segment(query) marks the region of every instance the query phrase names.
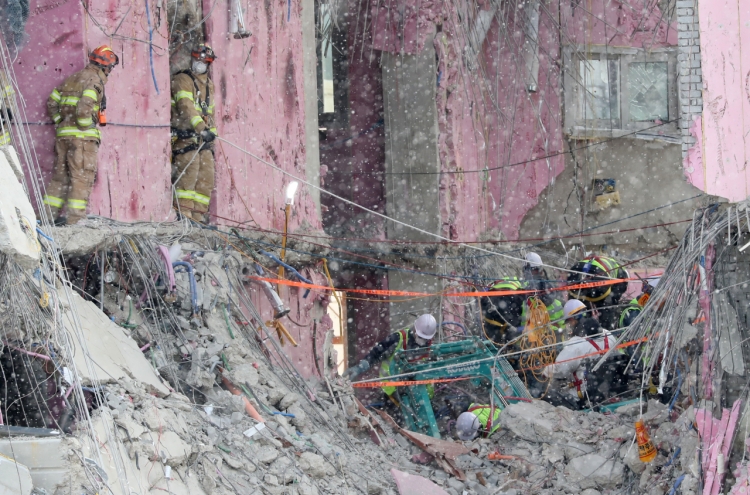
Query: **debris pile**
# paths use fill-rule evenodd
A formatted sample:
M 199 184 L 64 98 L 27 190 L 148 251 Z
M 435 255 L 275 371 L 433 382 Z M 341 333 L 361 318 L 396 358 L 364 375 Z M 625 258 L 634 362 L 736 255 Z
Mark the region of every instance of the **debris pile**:
M 664 456 L 647 466 L 638 460 L 638 448 L 633 441 L 635 405 L 611 415 L 573 411 L 538 401 L 510 405 L 501 415 L 502 430 L 491 437 L 463 445 L 450 439 L 441 441 L 402 430 L 386 416 L 367 409 L 355 399 L 353 391 L 328 368 L 317 380 L 302 381 L 253 302 L 253 287 L 246 277 L 252 262 L 248 251 L 216 246 L 215 238 L 203 243 L 183 238 L 178 248 L 173 239 L 140 234 L 124 236 L 101 256 L 104 263 L 90 262 L 86 282 L 74 259 L 69 265 L 72 283 L 94 297 L 105 295 L 99 306 L 74 295 L 70 304 L 81 320 L 86 349 L 77 347 L 76 359 L 88 355 L 99 369 L 101 387 L 95 393 L 91 427 L 79 420 L 75 434 L 93 434 L 100 448 L 103 463 L 79 461 L 96 458 L 91 448 L 74 436 L 65 440 L 71 469 L 65 485 L 90 487 L 94 478 L 116 492 L 121 479 L 129 491 L 144 493 L 155 488 L 175 493 L 395 493 L 404 476 L 416 484 L 434 483 L 447 493 L 594 493 L 633 487 L 667 486 L 675 480 Z M 644 417 L 661 452 L 689 449 L 685 413 L 673 424 L 664 404 L 649 400 Z M 171 252 L 193 268 L 170 274 L 165 261 Z M 77 366 L 83 386 L 90 386 L 83 361 Z M 682 478 L 683 488 L 691 486 L 692 479 Z

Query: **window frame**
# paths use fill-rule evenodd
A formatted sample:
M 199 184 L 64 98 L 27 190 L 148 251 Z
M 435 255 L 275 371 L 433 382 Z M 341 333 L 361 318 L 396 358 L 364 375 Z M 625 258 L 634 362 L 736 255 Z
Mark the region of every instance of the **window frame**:
M 318 103 L 318 118 L 320 126 L 331 128 L 343 128 L 348 127 L 348 80 L 347 39 L 348 23 L 346 19 L 346 5 L 340 4 L 336 13 L 338 22 L 333 24 L 331 31 L 331 47 L 333 78 L 334 112 L 324 112 L 323 61 L 323 48 L 325 40 L 322 39 L 321 3 L 331 3 L 320 0 L 315 0 L 315 8 L 316 53 L 317 59 L 316 64 Z
M 657 48 L 647 51 L 643 49 L 597 45 L 593 46 L 578 46 L 568 45 L 563 48 L 564 78 L 565 134 L 573 138 L 620 137 L 629 135 L 635 138 L 660 138 L 671 142 L 681 136 L 677 121 L 679 115 L 677 47 Z M 578 64 L 585 57 L 589 59 L 617 59 L 619 63 L 619 102 L 620 114 L 619 119 L 584 119 L 580 113 L 582 92 L 582 75 Z M 655 128 L 655 121 L 633 121 L 630 117 L 630 98 L 629 77 L 630 63 L 652 63 L 655 62 L 667 62 L 667 106 L 669 114 L 668 119 L 674 121 Z

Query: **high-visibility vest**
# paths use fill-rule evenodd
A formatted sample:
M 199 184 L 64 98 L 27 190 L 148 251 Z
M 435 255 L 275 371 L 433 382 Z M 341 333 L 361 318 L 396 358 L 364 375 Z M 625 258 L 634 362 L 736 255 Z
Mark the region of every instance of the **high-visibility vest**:
M 621 313 L 619 320 L 619 328 L 623 328 L 625 326 L 624 322 L 631 312 L 634 311 L 641 312 L 642 308 L 637 299 L 632 299 L 624 309 Z
M 526 290 L 528 283 L 517 277 L 504 277 L 493 284 L 489 289 L 493 291 L 506 290 Z M 504 321 L 497 321 L 489 318 L 483 315 L 482 317 L 485 322 L 504 329 L 507 325 Z M 487 296 L 490 297 L 504 297 L 502 296 Z M 521 310 L 525 312 L 525 307 Z M 523 319 L 523 312 L 522 317 Z
M 487 405 L 479 405 L 471 404 L 468 410 L 476 416 L 483 428 L 483 436 L 485 439 L 500 428 L 499 419 L 501 411 L 501 408 L 496 406 L 494 408 Z
M 389 356 L 381 361 L 379 377 L 386 379 L 391 376 L 391 369 L 395 355 L 399 351 L 404 350 L 408 341 L 408 333 L 411 328 L 406 328 L 396 332 L 399 336 L 399 340 L 392 351 Z M 385 394 L 390 396 L 395 392 L 397 387 L 393 386 L 386 386 L 381 388 Z M 434 397 L 434 385 L 430 384 L 426 385 L 430 398 Z
M 582 271 L 587 272 L 586 267 L 589 265 L 594 266 L 605 272 L 609 276 L 613 278 L 626 278 L 620 276 L 624 270 L 619 262 L 613 258 L 602 256 L 593 256 L 580 261 L 585 263 L 584 268 Z
M 527 283 L 523 280 L 516 277 L 505 277 L 495 282 L 492 286 L 490 290 L 522 290 L 527 287 Z
M 562 329 L 565 325 L 564 314 L 564 306 L 559 300 L 555 299 L 552 304 L 548 305 L 547 308 L 549 315 L 551 324 L 558 329 Z

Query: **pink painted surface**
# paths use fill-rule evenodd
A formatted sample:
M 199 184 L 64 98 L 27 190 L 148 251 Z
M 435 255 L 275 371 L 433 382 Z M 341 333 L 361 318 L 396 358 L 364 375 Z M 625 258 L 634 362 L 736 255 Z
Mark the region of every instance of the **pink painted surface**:
M 632 278 L 637 278 L 644 279 L 656 277 L 660 277 L 664 273 L 664 268 L 649 268 L 645 269 L 628 269 L 628 272 Z M 641 294 L 642 284 L 641 280 L 633 280 L 628 283 L 628 287 L 623 297 L 622 301 L 628 301 L 633 298 L 637 297 Z
M 561 11 L 562 22 L 568 39 L 580 44 L 610 45 L 616 47 L 654 48 L 677 45 L 677 28 L 676 23 L 669 24 L 667 14 L 660 11 L 657 0 L 595 0 L 591 2 L 580 2 L 564 5 Z
M 690 128 L 690 133 L 696 140 L 696 144 L 690 148 L 684 161 L 684 169 L 687 180 L 693 185 L 701 190 L 706 191 L 706 186 L 702 147 L 703 140 L 702 117 L 698 116 L 693 122 Z
M 421 476 L 408 473 L 392 468 L 391 473 L 397 486 L 400 495 L 448 495 L 447 492 L 431 481 Z
M 750 177 L 746 166 L 750 158 L 750 141 L 746 138 L 750 132 L 750 63 L 750 51 L 741 48 L 750 46 L 750 4 L 743 0 L 699 0 L 702 68 L 704 109 L 702 124 L 702 149 L 703 165 L 701 170 L 704 177 L 702 187 L 705 192 L 727 198 L 731 201 L 744 200 L 750 192 Z
M 321 310 L 314 308 L 316 301 L 324 311 L 330 300 L 330 293 L 312 290 L 305 296 L 306 289 L 289 288 L 280 293 L 285 305 L 291 310 L 288 316 L 281 320 L 284 326 L 298 343 L 298 347 L 294 347 L 288 342 L 282 347 L 282 351 L 291 361 L 304 378 L 316 377 L 322 379 L 317 368 L 324 372 L 324 348 L 326 333 L 332 329 L 332 323 L 329 317 L 316 313 Z M 245 288 L 250 296 L 253 303 L 266 321 L 272 320 L 273 310 L 266 297 L 256 284 L 246 283 Z M 314 284 L 328 285 L 325 277 L 320 271 L 316 270 L 303 270 L 303 276 L 312 280 Z M 260 338 L 265 339 L 270 336 L 256 327 L 249 331 L 249 336 L 258 331 Z M 245 307 L 241 308 L 247 321 L 253 321 Z M 269 331 L 272 339 L 278 341 L 275 331 Z M 313 323 L 314 318 L 318 323 Z
M 216 88 L 216 111 L 218 132 L 221 137 L 305 180 L 306 166 L 302 46 L 300 18 L 301 3 L 292 1 L 291 19 L 287 20 L 287 3 L 266 2 L 245 11 L 245 23 L 254 36 L 246 39 L 236 39 L 227 34 L 229 19 L 225 9 L 210 17 L 206 24 L 208 38 L 218 56 L 212 67 L 212 75 Z M 230 223 L 255 221 L 263 228 L 283 229 L 284 189 L 292 179 L 220 141 L 216 146 L 216 188 L 212 200 L 211 211 L 219 216 L 218 221 Z M 289 227 L 293 231 L 303 224 L 314 229 L 322 229 L 318 213 L 305 185 L 300 185 Z M 206 0 L 203 8 L 207 13 L 215 2 Z
M 149 44 L 133 41 L 107 38 L 84 11 L 79 1 L 53 2 L 49 0 L 32 0 L 30 18 L 26 28 L 31 39 L 14 64 L 20 90 L 26 104 L 27 120 L 35 124 L 31 126 L 35 147 L 44 175 L 44 184 L 48 183 L 53 166 L 54 131 L 52 125 L 37 125 L 48 122 L 45 105 L 48 94 L 66 77 L 86 66 L 88 51 L 102 44 L 112 44 L 122 63 L 115 69 L 106 86 L 108 101 L 107 115 L 110 125 L 103 129 L 99 157 L 97 179 L 91 194 L 89 212 L 121 220 L 165 220 L 170 215 L 169 166 L 169 130 L 168 57 L 164 41 L 168 32 L 163 15 L 159 26 L 153 12 L 154 43 L 163 49 L 155 49 L 154 66 L 161 95 L 156 94 L 149 64 Z M 91 3 L 90 14 L 109 33 L 122 22 L 118 34 L 147 41 L 149 36 L 145 4 L 119 0 Z
M 495 18 L 482 46 L 482 70 L 487 80 L 482 82 L 477 70 L 469 71 L 465 65 L 467 26 L 473 16 L 464 13 L 460 20 L 455 4 L 407 0 L 390 0 L 374 4 L 372 28 L 375 48 L 396 53 L 416 53 L 423 49 L 426 36 L 439 18 L 442 27 L 434 42 L 438 57 L 438 87 L 437 98 L 440 158 L 443 169 L 460 173 L 440 176 L 442 234 L 452 239 L 475 240 L 484 234 L 497 233 L 508 239 L 517 239 L 523 217 L 538 203 L 540 195 L 564 169 L 562 115 L 559 62 L 561 51 L 558 24 L 563 25 L 565 43 L 655 48 L 677 45 L 676 26 L 668 24 L 654 0 L 576 2 L 572 4 L 546 3 L 540 14 L 538 92 L 528 93 L 523 82 L 525 74 L 515 71 L 524 37 L 518 9 L 504 9 L 505 22 L 501 30 Z
M 716 495 L 720 492 L 724 474 L 717 471 L 717 461 L 719 454 L 723 455 L 725 462 L 728 462 L 730 447 L 739 416 L 741 405 L 741 400 L 735 401 L 731 410 L 723 409 L 721 420 L 713 418 L 711 411 L 700 409 L 696 409 L 696 421 L 701 440 L 703 456 L 702 461 L 702 469 L 704 477 L 703 495 Z

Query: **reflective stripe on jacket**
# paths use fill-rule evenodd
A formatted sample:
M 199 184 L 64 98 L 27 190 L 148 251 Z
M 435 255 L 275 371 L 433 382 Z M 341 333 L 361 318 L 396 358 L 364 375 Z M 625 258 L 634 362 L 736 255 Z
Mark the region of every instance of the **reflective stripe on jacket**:
M 406 328 L 395 332 L 400 337 L 398 341 L 389 354 L 389 355 L 381 360 L 379 377 L 386 379 L 391 376 L 391 368 L 394 364 L 393 360 L 397 352 L 407 348 L 408 340 L 408 335 L 411 328 Z M 390 396 L 395 392 L 397 387 L 393 386 L 386 386 L 381 388 L 385 394 Z M 431 399 L 434 395 L 434 385 L 428 384 L 426 386 L 428 394 Z
M 182 72 L 177 74 L 172 78 L 171 87 L 172 98 L 171 103 L 171 126 L 179 131 L 200 133 L 207 128 L 216 135 L 217 133 L 214 114 L 215 104 L 215 98 L 214 85 L 207 74 L 198 74 Z
M 587 267 L 590 266 L 594 266 L 612 278 L 627 278 L 627 273 L 618 261 L 613 258 L 604 256 L 592 256 L 581 261 L 584 265 L 584 269 L 581 271 L 588 272 Z
M 631 312 L 641 312 L 642 308 L 637 299 L 632 299 L 624 309 L 621 313 L 619 320 L 619 329 L 629 325 L 628 321 L 626 326 L 626 320 L 631 316 Z
M 70 76 L 59 86 L 53 90 L 47 101 L 47 113 L 56 125 L 56 136 L 60 138 L 73 138 L 100 141 L 102 136 L 97 128 L 98 122 L 98 114 L 104 94 L 104 87 L 107 81 L 107 77 L 101 69 L 91 64 L 82 70 Z
M 505 277 L 495 282 L 491 287 L 491 290 L 523 290 L 527 287 L 527 283 L 517 277 Z

